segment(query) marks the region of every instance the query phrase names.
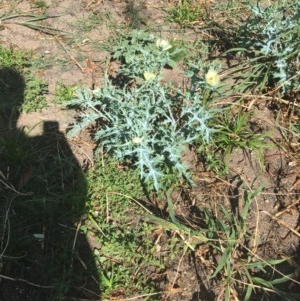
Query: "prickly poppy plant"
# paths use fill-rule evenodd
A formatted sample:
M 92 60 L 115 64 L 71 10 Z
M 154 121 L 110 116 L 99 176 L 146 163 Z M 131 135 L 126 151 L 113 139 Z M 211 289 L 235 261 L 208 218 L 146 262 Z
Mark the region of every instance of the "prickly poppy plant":
M 276 0 L 267 6 L 263 6 L 259 0 L 255 5 L 251 1 L 247 1 L 250 12 L 248 19 L 244 20 L 242 25 L 236 32 L 233 38 L 235 46 L 248 54 L 250 58 L 249 63 L 253 65 L 261 74 L 260 81 L 263 80 L 268 84 L 274 87 L 283 94 L 300 89 L 299 78 L 300 74 L 299 69 L 300 51 L 300 32 L 299 28 L 300 16 L 300 1 L 288 1 Z
M 119 72 L 125 80 L 123 84 L 114 85 L 108 74 L 105 74 L 102 86 L 94 90 L 84 89 L 79 90 L 77 98 L 72 100 L 68 105 L 79 107 L 81 111 L 76 124 L 71 128 L 70 135 L 74 134 L 86 126 L 93 124 L 96 129 L 93 137 L 97 143 L 99 149 L 104 150 L 120 161 L 129 162 L 139 170 L 141 179 L 151 183 L 156 190 L 160 188 L 165 177 L 170 174 L 180 177 L 190 178 L 187 166 L 181 159 L 183 151 L 189 146 L 202 141 L 209 141 L 212 129 L 207 126 L 207 122 L 212 113 L 204 107 L 202 100 L 202 92 L 205 87 L 215 89 L 219 81 L 216 71 L 210 71 L 207 85 L 205 81 L 205 75 L 199 80 L 200 86 L 194 83 L 184 90 L 169 83 L 162 83 L 162 69 L 167 66 L 172 67 L 176 63 L 171 59 L 178 50 L 173 47 L 171 42 L 139 31 L 134 31 L 130 36 L 123 39 L 114 47 L 113 58 L 118 60 L 121 65 Z M 202 71 L 202 64 L 193 65 L 193 75 Z

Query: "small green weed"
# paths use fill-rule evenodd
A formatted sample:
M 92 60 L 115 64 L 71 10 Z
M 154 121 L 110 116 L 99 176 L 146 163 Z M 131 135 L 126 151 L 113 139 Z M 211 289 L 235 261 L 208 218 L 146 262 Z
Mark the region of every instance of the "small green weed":
M 48 89 L 46 83 L 41 79 L 34 75 L 28 73 L 25 77 L 25 88 L 24 101 L 22 105 L 21 110 L 26 113 L 37 111 L 39 111 L 47 106 L 47 101 L 46 103 L 45 95 L 48 91 Z
M 228 175 L 229 171 L 228 167 L 224 161 L 224 151 L 219 149 L 212 143 L 211 145 L 201 144 L 197 150 L 197 151 L 200 157 L 200 161 L 204 162 L 207 170 L 215 172 L 218 176 L 222 177 Z
M 87 17 L 83 19 L 78 20 L 77 23 L 76 23 L 79 30 L 84 33 L 88 33 L 99 25 L 104 24 L 102 23 L 106 22 L 108 16 L 107 15 L 103 15 L 99 13 L 95 13 L 97 14 L 91 14 Z
M 249 121 L 249 114 L 240 111 L 235 114 L 231 112 L 227 111 L 223 116 L 218 115 L 219 124 L 216 125 L 216 129 L 214 135 L 214 139 L 216 147 L 223 149 L 226 153 L 230 153 L 234 148 L 241 148 L 247 150 L 257 150 L 267 146 L 265 142 L 264 143 L 264 138 L 266 138 L 267 134 L 255 133 L 254 129 L 251 128 L 251 124 Z
M 40 110 L 47 106 L 46 101 L 44 96 L 47 91 L 47 86 L 41 79 L 34 75 L 33 64 L 29 61 L 34 60 L 32 53 L 28 52 L 17 51 L 12 49 L 7 49 L 1 46 L 0 47 L 0 89 L 2 101 L 1 106 L 5 105 L 4 102 L 9 102 L 10 107 L 13 104 L 8 100 L 14 97 L 13 101 L 15 104 L 15 110 L 23 111 L 27 113 Z
M 41 9 L 45 9 L 49 7 L 48 6 L 47 3 L 43 0 L 35 0 L 34 3 L 34 5 Z
M 143 221 L 143 212 L 134 199 L 142 194 L 142 188 L 138 173 L 105 157 L 103 161 L 103 166 L 99 163 L 88 173 L 87 178 L 89 185 L 89 199 L 87 206 L 89 214 L 85 224 L 82 228 L 84 232 L 89 233 L 94 236 L 101 248 L 96 249 L 94 253 L 98 266 L 102 287 L 104 297 L 108 297 L 115 292 L 120 291 L 120 295 L 131 296 L 134 291 L 137 294 L 153 292 L 155 287 L 155 281 L 146 277 L 144 268 L 151 266 L 161 271 L 164 267 L 159 258 L 155 256 L 155 246 L 152 241 L 151 234 L 154 230 L 154 226 L 151 226 Z
M 197 5 L 197 6 L 192 5 L 190 0 L 183 0 L 181 4 L 179 4 L 175 7 L 172 9 L 168 11 L 168 15 L 167 19 L 169 22 L 173 22 L 177 23 L 182 27 L 193 25 L 194 22 L 199 21 L 200 18 L 205 16 L 206 11 L 204 9 Z
M 288 260 L 286 258 L 273 260 L 264 260 L 257 255 L 247 247 L 248 241 L 254 241 L 254 246 L 256 238 L 249 235 L 247 220 L 251 204 L 254 199 L 261 191 L 262 187 L 253 192 L 248 188 L 244 188 L 243 201 L 243 205 L 240 212 L 230 212 L 225 208 L 221 206 L 217 217 L 208 210 L 202 212 L 204 221 L 207 226 L 198 230 L 183 224 L 176 218 L 171 198 L 167 196 L 170 221 L 159 218 L 149 215 L 149 219 L 164 228 L 175 232 L 186 246 L 185 251 L 189 249 L 193 251 L 209 245 L 208 254 L 205 255 L 211 257 L 214 265 L 213 269 L 209 268 L 210 274 L 208 277 L 211 281 L 217 280 L 220 286 L 216 299 L 228 301 L 231 300 L 251 300 L 251 296 L 259 292 L 264 294 L 268 298 L 270 293 L 283 297 L 287 300 L 298 300 L 300 294 L 289 294 L 278 289 L 278 285 L 288 282 L 293 280 L 294 274 L 284 275 L 277 270 L 276 266 Z
M 68 86 L 62 83 L 57 83 L 55 89 L 55 95 L 54 102 L 57 104 L 63 104 L 69 101 L 74 98 L 75 94 L 76 87 L 72 86 Z
M 214 251 L 219 253 L 220 257 L 217 261 L 214 271 L 210 278 L 212 279 L 217 277 L 221 280 L 222 284 L 218 298 L 228 301 L 236 296 L 240 296 L 246 301 L 250 300 L 252 294 L 258 291 L 264 292 L 266 296 L 271 292 L 280 296 L 285 295 L 286 300 L 296 300 L 292 294 L 290 296 L 275 287 L 279 284 L 285 283 L 292 280 L 293 275 L 274 274 L 277 265 L 288 259 L 270 260 L 264 260 L 255 254 L 246 246 L 246 242 L 257 238 L 248 236 L 248 231 L 246 219 L 248 215 L 251 203 L 254 198 L 262 189 L 262 187 L 253 192 L 246 188 L 243 197 L 243 206 L 237 218 L 235 212 L 229 213 L 225 208 L 221 208 L 223 217 L 217 219 L 210 212 L 205 212 L 205 220 L 208 226 L 207 235 L 210 238 L 209 243 Z M 271 273 L 266 271 L 271 270 Z
M 258 156 L 258 158 L 262 158 L 261 153 L 262 149 L 267 148 L 269 144 L 265 142 L 265 138 L 267 138 L 267 133 L 256 133 L 251 126 L 250 118 L 250 114 L 240 111 L 235 114 L 229 110 L 222 112 L 216 112 L 212 120 L 215 124 L 215 128 L 211 139 L 210 144 L 201 144 L 198 149 L 198 152 L 205 162 L 208 170 L 212 170 L 220 176 L 224 176 L 228 173 L 228 169 L 224 160 L 226 156 L 232 153 L 233 149 L 238 148 L 242 149 L 246 151 L 250 150 L 255 152 Z
M 12 49 L 8 49 L 3 47 L 4 46 L 0 46 L 0 65 L 3 69 L 3 67 L 10 68 L 20 68 L 29 67 L 30 65 L 30 59 L 33 55 L 29 52 L 26 53 L 21 51 L 16 51 Z

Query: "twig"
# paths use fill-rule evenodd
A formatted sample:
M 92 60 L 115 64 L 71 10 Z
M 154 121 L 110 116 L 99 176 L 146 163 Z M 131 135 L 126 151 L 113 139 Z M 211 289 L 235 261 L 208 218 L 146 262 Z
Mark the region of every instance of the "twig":
M 121 299 L 115 298 L 105 299 L 102 301 L 128 301 L 135 300 L 140 298 L 144 298 L 147 297 L 145 298 L 152 296 L 161 294 L 164 292 L 155 292 L 157 293 L 152 293 L 140 295 L 134 297 Z
M 11 190 L 17 194 L 23 196 L 28 196 L 33 194 L 32 192 L 22 193 L 16 190 L 16 189 L 13 185 L 9 185 L 2 180 L 0 178 L 0 182 L 3 184 L 4 184 L 5 187 Z
M 295 230 L 289 226 L 283 221 L 277 217 L 276 216 L 272 216 L 271 214 L 266 211 L 260 211 L 263 212 L 274 220 L 279 224 L 285 227 L 295 234 L 297 236 L 300 238 L 300 233 Z
M 135 202 L 138 206 L 142 207 L 148 214 L 152 215 L 153 213 L 144 206 L 137 200 L 136 199 L 124 194 L 116 192 L 109 192 L 109 194 L 122 196 L 130 200 Z
M 76 149 L 87 157 L 91 164 L 91 166 L 94 166 L 94 162 L 92 158 L 79 146 L 74 142 L 70 140 L 68 142 L 73 145 Z M 86 144 L 88 146 L 92 146 L 87 142 L 83 141 L 83 144 Z
M 186 254 L 187 246 L 184 248 L 184 251 L 181 257 L 180 258 L 180 259 L 177 266 L 176 273 L 174 279 L 172 283 L 172 288 L 174 288 L 176 281 L 178 277 L 179 271 L 180 266 L 185 255 Z
M 5 216 L 3 230 L 3 234 L 1 240 L 1 250 L 0 259 L 4 256 L 5 252 L 8 247 L 10 238 L 10 227 L 9 214 L 12 203 L 13 197 L 10 201 L 9 205 L 6 211 Z M 4 240 L 6 229 L 6 225 L 8 229 L 7 232 L 7 240 L 5 244 L 5 247 L 3 247 Z
M 288 210 L 294 206 L 298 203 L 300 202 L 300 199 L 297 200 L 288 206 L 283 210 L 277 213 L 275 216 L 277 218 L 287 211 Z
M 77 226 L 75 235 L 72 247 L 72 252 L 74 255 L 77 240 L 78 234 L 79 233 L 82 222 L 80 221 Z
M 78 65 L 76 66 L 80 68 L 83 73 L 84 71 L 84 69 L 80 64 L 69 52 L 65 47 L 61 41 L 57 38 L 58 37 L 54 35 L 55 38 L 57 42 L 61 45 L 63 49 L 73 62 L 75 62 L 76 65 Z
M 260 98 L 262 99 L 271 100 L 275 100 L 288 105 L 289 104 L 290 104 L 296 107 L 300 108 L 300 104 L 294 103 L 296 102 L 286 100 L 278 97 L 265 95 L 257 95 L 247 94 L 237 93 L 229 96 L 232 97 L 237 97 L 235 98 L 241 97 L 254 98 L 255 100 Z
M 249 249 L 245 246 L 243 247 L 255 257 L 264 263 L 280 275 L 285 278 L 295 283 L 300 284 L 300 282 L 292 278 L 287 275 L 286 275 L 277 269 L 269 263 L 261 257 L 258 255 L 254 253 Z M 236 279 L 235 279 L 236 281 L 238 280 Z M 289 259 L 288 257 L 287 260 Z M 267 213 L 266 211 L 265 213 Z
M 32 286 L 46 289 L 52 289 L 55 287 L 53 286 L 45 286 L 36 284 L 31 282 L 24 279 L 16 278 L 14 278 L 0 274 L 0 278 L 16 282 L 22 282 Z

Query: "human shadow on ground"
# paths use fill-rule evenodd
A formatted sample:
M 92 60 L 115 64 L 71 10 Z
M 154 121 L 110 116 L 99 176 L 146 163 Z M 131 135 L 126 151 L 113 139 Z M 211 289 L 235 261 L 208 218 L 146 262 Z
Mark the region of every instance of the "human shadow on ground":
M 64 135 L 59 129 L 58 121 L 43 121 L 43 134 L 30 137 L 26 131 L 17 127 L 20 108 L 24 100 L 25 80 L 18 71 L 11 68 L 1 68 L 0 73 L 0 242 L 0 297 L 1 301 L 58 300 L 100 300 L 100 285 L 95 261 L 86 237 L 80 231 L 81 219 L 85 212 L 85 204 L 87 197 L 87 185 L 85 177 Z

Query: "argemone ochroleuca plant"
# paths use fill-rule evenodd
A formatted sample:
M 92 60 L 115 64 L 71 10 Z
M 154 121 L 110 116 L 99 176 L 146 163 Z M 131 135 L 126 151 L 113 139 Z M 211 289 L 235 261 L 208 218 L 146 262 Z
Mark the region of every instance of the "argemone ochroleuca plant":
M 155 189 L 159 189 L 167 175 L 171 174 L 180 177 L 190 178 L 187 167 L 182 160 L 182 153 L 186 148 L 202 141 L 209 141 L 211 129 L 207 126 L 207 122 L 211 115 L 211 111 L 204 107 L 202 100 L 202 89 L 193 84 L 184 91 L 170 83 L 162 84 L 162 71 L 165 66 L 174 66 L 173 55 L 178 51 L 170 42 L 139 31 L 134 31 L 130 36 L 123 39 L 115 46 L 113 57 L 121 62 L 119 73 L 125 78 L 124 83 L 117 86 L 113 84 L 107 73 L 104 77 L 102 87 L 93 91 L 86 89 L 80 90 L 76 99 L 71 101 L 70 105 L 80 107 L 81 111 L 78 122 L 73 126 L 71 133 L 96 122 L 97 127 L 93 136 L 100 148 L 119 160 L 129 162 L 139 169 L 141 178 L 153 184 Z M 206 87 L 215 89 L 219 83 L 219 77 L 216 70 L 210 69 L 202 81 Z

